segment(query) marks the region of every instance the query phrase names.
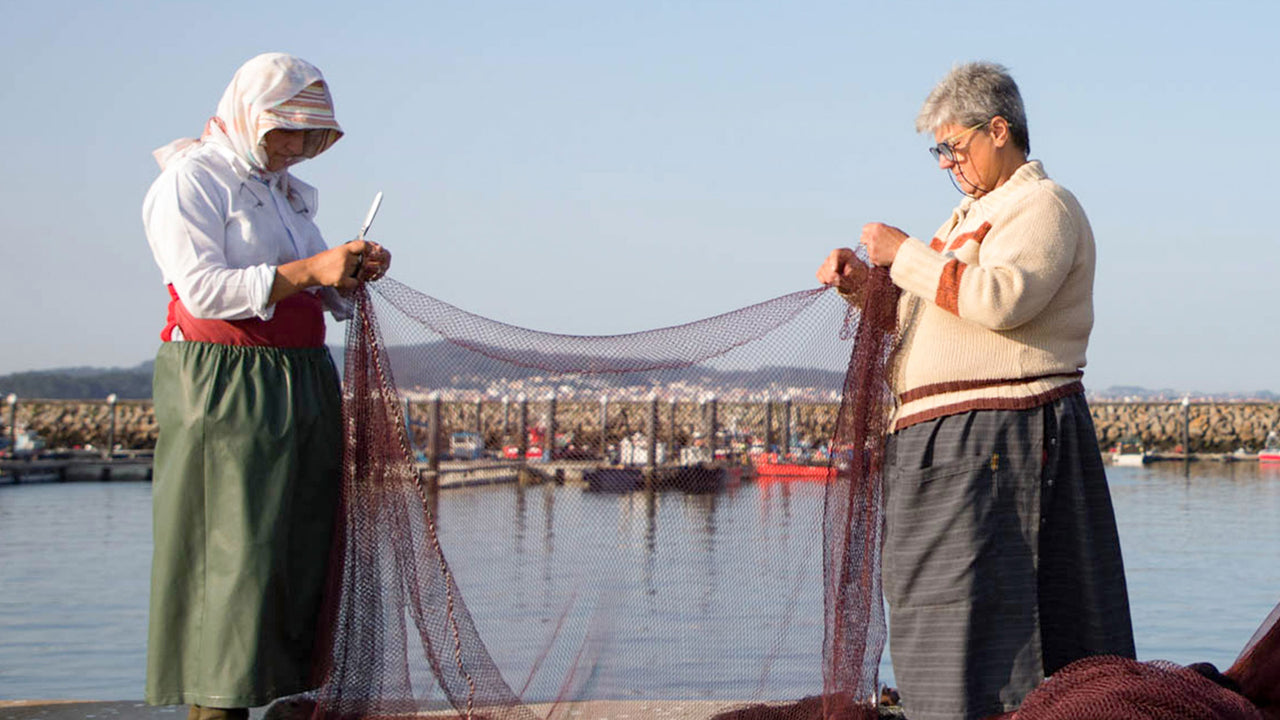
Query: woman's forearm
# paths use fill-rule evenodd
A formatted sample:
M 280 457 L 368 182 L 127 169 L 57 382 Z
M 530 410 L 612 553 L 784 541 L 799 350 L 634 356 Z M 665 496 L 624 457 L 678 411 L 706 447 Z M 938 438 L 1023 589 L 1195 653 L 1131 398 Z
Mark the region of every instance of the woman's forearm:
M 321 284 L 317 279 L 313 267 L 312 258 L 305 258 L 277 266 L 274 280 L 268 300 L 268 304 L 273 304 L 304 290 Z
M 341 291 L 350 291 L 364 281 L 376 279 L 384 273 L 390 262 L 390 253 L 376 244 L 358 240 L 354 240 L 309 257 L 278 266 L 268 302 L 272 304 L 311 287 L 331 287 Z

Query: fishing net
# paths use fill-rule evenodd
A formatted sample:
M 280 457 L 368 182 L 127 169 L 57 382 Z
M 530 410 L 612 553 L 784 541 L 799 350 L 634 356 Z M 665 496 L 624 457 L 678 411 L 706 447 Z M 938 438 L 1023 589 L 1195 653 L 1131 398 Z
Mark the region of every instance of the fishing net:
M 1230 668 L 1224 674 L 1207 662 L 1187 666 L 1161 661 L 1143 662 L 1112 656 L 1085 658 L 1069 665 L 1050 678 L 1028 696 L 1019 710 L 1006 716 L 1007 720 L 1242 720 L 1280 720 L 1280 605 L 1265 621 Z
M 857 304 L 822 289 L 800 292 L 690 324 L 628 335 L 583 337 L 536 332 L 475 316 L 386 278 L 361 291 L 345 350 L 343 493 L 325 626 L 331 628 L 314 715 L 325 718 L 441 716 L 474 718 L 707 717 L 761 703 L 793 717 L 874 717 L 885 631 L 879 578 L 881 466 L 890 399 L 885 378 L 895 338 L 897 291 L 884 270 L 875 270 Z
M 686 325 L 626 335 L 585 337 L 536 332 L 475 316 L 387 278 L 361 289 L 345 347 L 343 484 L 316 690 L 304 705 L 314 719 L 449 717 L 524 720 L 719 718 L 796 720 L 876 717 L 885 629 L 880 582 L 881 482 L 898 293 L 884 270 L 875 268 L 854 302 L 824 290 L 800 292 Z M 1016 718 L 1251 718 L 1275 703 L 1279 661 L 1274 615 L 1225 678 L 1201 669 L 1093 658 L 1060 671 L 1031 696 Z M 1152 705 L 1170 708 L 1165 714 L 1129 712 Z

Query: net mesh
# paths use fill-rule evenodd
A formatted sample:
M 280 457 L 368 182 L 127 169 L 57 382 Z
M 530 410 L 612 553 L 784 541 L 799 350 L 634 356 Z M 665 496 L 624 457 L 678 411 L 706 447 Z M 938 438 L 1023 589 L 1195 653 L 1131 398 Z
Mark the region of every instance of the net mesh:
M 1085 718 L 1100 720 L 1263 720 L 1276 715 L 1268 715 L 1246 697 L 1239 685 L 1207 663 L 1186 667 L 1163 661 L 1142 662 L 1114 656 L 1099 656 L 1077 661 L 1047 680 L 1027 697 L 1020 709 L 1007 717 L 1016 720 L 1063 720 Z
M 536 718 L 865 718 L 878 716 L 879 674 L 886 633 L 880 583 L 881 479 L 891 396 L 886 385 L 896 341 L 897 290 L 884 269 L 873 269 L 857 303 L 822 290 L 800 292 L 686 325 L 624 335 L 587 337 L 536 332 L 476 316 L 387 278 L 361 289 L 345 347 L 343 484 L 316 684 L 307 706 L 314 719 L 429 716 L 532 720 Z M 1053 709 L 1078 692 L 1070 667 L 1045 685 L 1017 718 L 1086 717 Z M 1228 673 L 1255 690 L 1277 676 L 1274 642 L 1261 633 L 1251 646 L 1265 649 Z M 1197 673 L 1153 666 L 1151 672 L 1180 677 L 1178 688 L 1156 693 L 1180 704 L 1185 683 L 1222 688 Z M 1085 665 L 1080 685 L 1096 696 L 1089 683 L 1122 676 Z M 1175 717 L 1118 714 L 1087 717 Z
M 346 433 L 342 506 L 325 626 L 332 629 L 315 712 L 324 717 L 406 716 L 427 713 L 490 718 L 574 717 L 604 703 L 619 715 L 707 717 L 755 702 L 781 707 L 800 698 L 820 698 L 828 713 L 872 713 L 884 632 L 879 583 L 880 472 L 889 398 L 884 375 L 893 345 L 896 291 L 881 270 L 858 308 L 821 289 L 796 293 L 687 325 L 619 336 L 579 337 L 537 332 L 483 319 L 385 278 L 361 296 L 348 332 L 343 378 Z M 482 473 L 514 473 L 521 482 L 467 490 L 436 490 Z

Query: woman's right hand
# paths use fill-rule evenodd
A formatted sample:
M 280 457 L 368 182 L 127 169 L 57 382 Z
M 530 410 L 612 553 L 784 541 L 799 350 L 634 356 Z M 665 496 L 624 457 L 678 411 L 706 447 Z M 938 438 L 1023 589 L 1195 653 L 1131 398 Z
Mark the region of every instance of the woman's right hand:
M 362 240 L 354 240 L 349 242 L 339 245 L 306 259 L 310 266 L 310 273 L 313 285 L 336 288 L 340 291 L 351 291 L 361 282 L 356 276 L 362 256 L 371 248 L 372 244 Z
M 364 279 L 355 276 L 363 254 L 374 249 L 374 244 L 361 240 L 353 240 L 309 257 L 278 266 L 268 303 L 272 304 L 310 287 L 323 286 L 337 289 L 340 293 L 347 294 L 354 290 Z
M 390 266 L 391 258 L 390 252 L 377 243 L 365 241 L 366 246 L 362 261 L 359 265 L 357 277 L 361 282 L 370 282 L 378 280 L 385 275 Z

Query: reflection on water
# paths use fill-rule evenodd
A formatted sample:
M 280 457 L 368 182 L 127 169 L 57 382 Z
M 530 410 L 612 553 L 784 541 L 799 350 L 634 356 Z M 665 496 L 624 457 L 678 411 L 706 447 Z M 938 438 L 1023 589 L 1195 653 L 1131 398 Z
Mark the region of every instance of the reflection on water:
M 502 486 L 446 491 L 437 502 L 441 540 L 483 636 L 497 638 L 498 661 L 514 688 L 528 687 L 529 698 L 554 695 L 574 652 L 608 650 L 609 666 L 599 666 L 584 680 L 596 695 L 636 693 L 694 698 L 733 692 L 744 698 L 815 692 L 822 636 L 820 515 L 823 487 L 811 483 L 740 484 L 717 494 L 656 493 L 601 494 L 570 486 Z M 0 488 L 0 698 L 132 699 L 141 696 L 150 548 L 150 486 L 142 483 L 83 483 Z M 1142 468 L 1109 468 L 1126 563 L 1140 658 L 1227 665 L 1280 596 L 1280 468 L 1243 463 L 1157 464 Z
M 142 697 L 151 537 L 150 484 L 138 482 L 56 484 L 0 487 L 0 699 L 29 698 L 129 699 Z
M 823 492 L 820 484 L 789 489 L 743 484 L 718 494 L 654 493 L 602 494 L 576 487 L 476 488 L 443 493 L 439 513 L 440 540 L 483 637 L 502 638 L 490 647 L 508 679 L 519 689 L 528 680 L 529 698 L 554 698 L 585 648 L 601 661 L 591 666 L 590 691 L 593 695 L 702 698 L 800 695 L 820 691 L 821 678 L 814 675 L 821 649 L 820 547 L 817 534 Z M 803 497 L 806 511 L 793 516 L 789 508 L 793 494 Z M 786 496 L 786 511 L 773 506 L 779 496 Z M 532 527 L 542 534 L 542 542 L 527 537 Z
M 1117 513 L 1133 609 L 1138 655 L 1144 659 L 1164 658 L 1182 663 L 1204 659 L 1224 667 L 1230 663 L 1280 596 L 1280 467 L 1247 463 L 1157 463 L 1144 468 L 1110 468 L 1108 472 Z

